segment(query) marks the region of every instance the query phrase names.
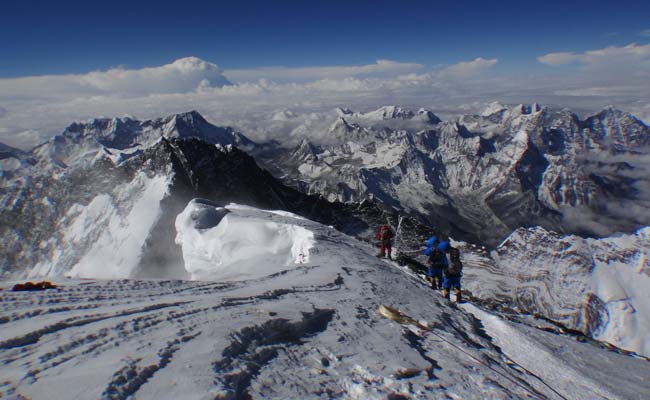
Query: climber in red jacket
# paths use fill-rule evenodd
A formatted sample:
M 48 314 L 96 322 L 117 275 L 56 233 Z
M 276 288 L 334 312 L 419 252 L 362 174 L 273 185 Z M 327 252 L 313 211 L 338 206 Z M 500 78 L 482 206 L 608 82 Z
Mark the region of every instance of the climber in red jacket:
M 378 257 L 382 257 L 386 256 L 387 258 L 391 259 L 392 245 L 393 234 L 391 230 L 388 226 L 384 224 L 381 227 L 376 236 L 376 238 L 380 243 L 380 252 Z

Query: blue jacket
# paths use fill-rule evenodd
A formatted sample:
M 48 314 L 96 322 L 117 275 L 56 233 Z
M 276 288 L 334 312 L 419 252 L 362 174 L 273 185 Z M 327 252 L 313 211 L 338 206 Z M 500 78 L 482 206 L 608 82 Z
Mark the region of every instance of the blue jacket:
M 439 242 L 439 240 L 437 236 L 431 236 L 426 242 L 426 246 L 427 248 L 431 248 Z
M 450 243 L 448 240 L 444 240 L 440 242 L 439 241 L 438 247 L 437 245 L 438 249 L 445 253 L 447 253 L 451 247 Z

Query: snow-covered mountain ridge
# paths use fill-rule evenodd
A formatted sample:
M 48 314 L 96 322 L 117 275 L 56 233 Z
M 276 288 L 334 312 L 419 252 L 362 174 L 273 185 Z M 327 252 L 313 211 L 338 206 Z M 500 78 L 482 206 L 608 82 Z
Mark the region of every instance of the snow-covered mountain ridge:
M 176 219 L 176 230 L 191 246 L 182 250 L 185 261 L 212 258 L 213 262 L 202 265 L 215 281 L 143 280 L 57 280 L 59 290 L 17 293 L 8 291 L 11 282 L 2 282 L 0 296 L 0 394 L 8 398 L 91 399 L 157 399 L 338 398 L 361 399 L 447 398 L 484 399 L 546 398 L 641 399 L 648 393 L 645 378 L 650 371 L 650 363 L 507 321 L 468 305 L 462 307 L 481 317 L 481 321 L 432 292 L 423 281 L 407 277 L 396 264 L 376 258 L 372 247 L 329 227 L 283 211 L 267 211 L 230 204 L 223 208 L 199 199 L 189 202 Z M 294 257 L 294 250 L 276 247 L 277 231 L 269 232 L 264 225 L 288 226 L 299 234 L 282 237 L 312 238 L 297 251 L 307 257 Z M 396 306 L 421 323 L 403 325 L 381 316 L 377 311 L 380 304 Z M 230 266 L 251 261 L 266 253 L 270 262 L 249 262 L 244 275 L 235 280 L 226 279 Z M 249 239 L 235 231 L 257 235 L 253 248 Z M 231 240 L 226 247 L 218 247 L 220 240 Z
M 416 114 L 391 105 L 366 114 L 340 108 L 328 131 L 310 133 L 310 126 L 294 128 L 304 137 L 298 146 L 290 150 L 290 158 L 279 152 L 256 154 L 264 166 L 284 176 L 285 181 L 309 193 L 321 193 L 331 200 L 354 201 L 370 197 L 407 212 L 418 214 L 434 226 L 470 240 L 496 245 L 517 227 L 539 225 L 556 231 L 601 236 L 649 225 L 648 157 L 650 142 L 650 128 L 630 114 L 611 107 L 583 120 L 568 110 L 554 110 L 534 104 L 508 107 L 493 103 L 480 115 L 464 115 L 449 121 L 430 118 L 426 124 L 412 125 Z
M 60 169 L 76 163 L 88 163 L 97 158 L 108 158 L 116 165 L 149 147 L 161 138 L 197 138 L 210 143 L 233 144 L 255 156 L 256 160 L 286 183 L 304 192 L 322 195 L 331 200 L 354 202 L 369 198 L 418 217 L 423 221 L 458 238 L 494 246 L 519 226 L 543 226 L 554 231 L 597 236 L 606 236 L 619 231 L 631 232 L 650 223 L 649 163 L 650 128 L 630 114 L 611 107 L 583 120 L 568 110 L 554 110 L 534 104 L 509 107 L 492 103 L 481 115 L 466 115 L 444 122 L 425 108 L 415 112 L 396 105 L 362 113 L 340 108 L 322 133 L 317 126 L 301 125 L 293 130 L 292 137 L 301 138 L 296 148 L 286 149 L 277 141 L 258 144 L 232 129 L 213 126 L 195 111 L 149 121 L 138 121 L 128 118 L 100 119 L 70 125 L 64 132 L 26 154 L 5 152 L 1 187 L 20 177 Z M 295 113 L 285 111 L 277 122 L 296 119 Z
M 408 276 L 395 264 L 377 259 L 373 247 L 354 238 L 370 236 L 379 223 L 390 222 L 396 230 L 396 248 L 416 251 L 431 231 L 406 218 L 398 220 L 369 201 L 359 205 L 335 203 L 291 189 L 257 166 L 254 159 L 233 145 L 235 134 L 206 136 L 203 128 L 185 130 L 182 125 L 203 126 L 198 116 L 164 118 L 172 129 L 147 130 L 151 122 L 134 123 L 137 129 L 122 131 L 105 120 L 74 128 L 30 154 L 11 153 L 8 159 L 22 157 L 26 173 L 7 178 L 1 192 L 0 231 L 4 248 L 1 268 L 4 278 L 48 276 L 62 285 L 62 290 L 42 293 L 10 293 L 10 282 L 2 282 L 0 321 L 1 396 L 64 398 L 345 398 L 597 398 L 646 398 L 647 362 L 502 319 L 498 315 L 468 304 L 456 307 L 430 291 L 422 280 Z M 595 273 L 551 243 L 565 240 L 535 229 L 532 236 L 505 243 L 492 258 L 482 259 L 469 245 L 462 253 L 467 266 L 464 284 L 478 297 L 520 307 L 522 311 L 543 313 L 600 339 L 642 353 L 646 320 L 642 294 L 626 300 L 605 297 L 615 291 L 589 284 Z M 340 136 L 356 135 L 343 149 L 350 158 L 367 153 L 376 170 L 401 167 L 410 147 L 435 141 L 457 149 L 459 157 L 473 155 L 491 142 L 483 136 L 469 135 L 457 122 L 446 137 L 429 130 L 415 136 L 409 131 L 364 126 L 344 119 L 336 124 Z M 610 246 L 591 243 L 581 259 L 598 252 L 598 259 L 622 260 L 616 271 L 632 266 L 645 242 L 629 247 L 612 241 Z M 427 325 L 404 327 L 375 313 L 380 304 L 396 306 Z M 548 249 L 552 262 L 564 264 L 553 272 L 534 262 L 537 252 L 510 244 L 529 242 Z M 503 148 L 514 157 L 529 148 L 530 136 L 520 134 Z M 544 292 L 550 275 L 561 291 L 583 286 L 583 297 Z M 314 159 L 339 149 L 303 142 Z M 378 137 L 395 158 L 371 156 Z M 646 282 L 617 281 L 624 291 L 638 293 Z M 62 275 L 116 280 L 64 280 Z M 605 305 L 592 312 L 599 300 Z
M 151 146 L 162 137 L 168 138 L 197 138 L 213 144 L 247 146 L 253 143 L 241 134 L 228 127 L 218 127 L 209 123 L 196 110 L 185 113 L 172 115 L 154 120 L 140 121 L 128 117 L 107 119 L 95 119 L 85 122 L 76 122 L 67 127 L 63 132 L 44 143 L 35 147 L 32 152 L 43 164 L 52 163 L 59 165 L 68 166 L 91 159 L 99 154 L 109 157 L 118 163 L 138 152 Z
M 384 211 L 369 200 L 359 205 L 331 203 L 315 194 L 310 196 L 287 187 L 257 166 L 255 160 L 231 144 L 244 143 L 255 153 L 260 147 L 231 130 L 214 127 L 194 112 L 146 122 L 101 120 L 71 126 L 66 132 L 30 153 L 5 152 L 9 159 L 22 159 L 17 171 L 28 171 L 3 180 L 0 217 L 0 232 L 6 250 L 0 260 L 3 277 L 68 275 L 119 278 L 213 279 L 201 266 L 219 261 L 208 254 L 197 254 L 189 243 L 214 240 L 199 235 L 188 241 L 178 237 L 177 219 L 192 198 L 199 197 L 223 204 L 233 202 L 293 212 L 333 226 L 353 236 L 370 238 L 377 224 L 388 222 L 397 230 L 399 224 L 394 212 Z M 517 191 L 538 171 L 540 159 L 548 160 L 531 140 L 535 136 L 521 130 L 513 137 L 493 129 L 479 135 L 471 132 L 460 123 L 437 122 L 434 129 L 416 132 L 369 126 L 339 118 L 332 127 L 335 138 L 355 137 L 343 146 L 316 145 L 304 139 L 298 150 L 288 160 L 326 161 L 322 164 L 325 177 L 331 165 L 353 174 L 358 165 L 371 165 L 372 174 L 386 180 L 385 170 L 402 171 L 414 179 L 394 179 L 381 199 L 386 204 L 400 206 L 391 195 L 408 193 L 438 219 L 437 224 L 444 227 L 445 221 L 485 223 L 479 216 L 486 211 L 477 199 L 499 179 L 506 179 L 512 186 L 497 187 L 488 195 L 514 202 L 504 211 L 513 214 L 512 222 L 528 217 L 526 224 L 551 221 L 563 223 L 557 214 L 544 209 L 529 191 L 523 194 L 523 204 Z M 626 330 L 619 337 L 605 335 L 600 312 L 592 312 L 601 292 L 591 289 L 592 297 L 582 295 L 554 304 L 556 293 L 526 291 L 524 298 L 513 292 L 519 283 L 498 271 L 483 280 L 502 279 L 482 298 L 511 302 L 527 312 L 537 312 L 600 339 L 641 352 L 644 345 L 627 321 L 637 320 L 617 317 Z M 432 230 L 405 217 L 395 245 L 403 251 L 416 251 Z M 630 156 L 628 145 L 643 144 L 643 136 L 632 131 L 623 131 L 615 141 L 595 135 L 589 146 L 600 143 L 611 151 L 616 162 Z M 512 110 L 499 109 L 497 121 L 543 118 L 544 108 L 533 106 Z M 430 186 L 436 168 L 422 149 L 436 147 L 433 154 L 454 180 L 454 187 L 448 177 Z M 504 158 L 476 158 L 475 170 L 463 169 L 464 162 L 482 152 L 497 153 L 497 143 Z M 463 207 L 454 208 L 449 192 L 453 189 L 465 196 Z M 546 272 L 530 277 L 521 272 L 522 279 L 543 287 Z M 474 237 L 456 225 L 449 225 L 454 238 Z M 439 188 L 440 204 L 426 200 L 431 187 Z M 471 291 L 481 295 L 480 279 L 466 279 Z M 633 190 L 640 178 L 642 164 L 626 184 Z M 557 276 L 577 268 L 569 256 Z M 412 175 L 415 161 L 432 168 Z M 585 288 L 592 275 L 582 274 L 579 281 Z M 497 175 L 509 165 L 510 177 Z M 604 170 L 612 162 L 597 161 Z M 101 274 L 91 273 L 100 264 Z M 122 130 L 126 123 L 137 128 Z M 616 115 L 598 119 L 606 122 Z M 477 257 L 467 250 L 465 257 Z M 635 171 L 623 165 L 622 171 Z M 490 258 L 486 264 L 498 265 Z M 345 163 L 338 157 L 345 153 Z M 607 250 L 616 254 L 616 247 Z M 435 153 L 444 148 L 447 153 Z
M 330 203 L 318 196 L 309 196 L 287 187 L 256 165 L 255 160 L 240 150 L 227 144 L 211 144 L 195 138 L 162 138 L 148 147 L 121 161 L 104 154 L 106 148 L 98 150 L 99 154 L 68 166 L 52 165 L 48 168 L 31 167 L 35 174 L 13 179 L 2 191 L 0 214 L 0 232 L 6 251 L 0 254 L 0 269 L 4 277 L 60 275 L 75 271 L 83 271 L 108 257 L 112 262 L 101 270 L 104 278 L 126 277 L 190 278 L 182 266 L 182 248 L 175 243 L 175 219 L 192 197 L 200 197 L 223 203 L 235 202 L 267 208 L 288 210 L 328 224 L 358 236 L 372 236 L 373 225 L 383 222 L 394 213 L 383 211 L 370 202 L 354 206 Z M 424 230 L 422 236 L 432 232 Z

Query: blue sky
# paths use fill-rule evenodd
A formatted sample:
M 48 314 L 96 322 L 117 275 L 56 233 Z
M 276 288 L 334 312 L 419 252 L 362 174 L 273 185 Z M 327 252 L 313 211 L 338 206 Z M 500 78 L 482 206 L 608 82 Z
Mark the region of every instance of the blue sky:
M 410 2 L 382 1 L 226 1 L 121 1 L 97 2 L 8 0 L 3 3 L 0 15 L 0 78 L 49 74 L 80 73 L 120 66 L 132 68 L 165 64 L 182 57 L 195 56 L 217 64 L 226 70 L 270 66 L 286 66 L 291 67 L 368 64 L 380 59 L 419 63 L 428 66 L 453 63 L 478 57 L 499 59 L 499 69 L 539 68 L 536 57 L 550 52 L 581 51 L 650 40 L 639 33 L 650 28 L 650 1 L 539 1 L 414 1 Z
M 196 109 L 218 125 L 231 125 L 255 139 L 275 138 L 296 128 L 295 121 L 331 116 L 335 107 L 349 107 L 363 112 L 392 103 L 415 109 L 425 106 L 444 118 L 479 111 L 492 101 L 510 104 L 538 102 L 551 107 L 568 107 L 583 116 L 612 104 L 650 122 L 650 1 L 452 1 L 194 1 L 56 1 L 4 0 L 0 6 L 0 142 L 26 149 L 60 131 L 72 121 L 126 115 L 147 119 Z M 280 127 L 275 115 L 287 111 L 298 117 Z

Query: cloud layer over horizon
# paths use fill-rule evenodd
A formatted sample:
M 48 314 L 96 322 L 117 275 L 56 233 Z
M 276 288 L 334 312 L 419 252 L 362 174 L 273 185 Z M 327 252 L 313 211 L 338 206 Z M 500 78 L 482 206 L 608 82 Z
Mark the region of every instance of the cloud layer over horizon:
M 444 66 L 429 67 L 416 63 L 380 60 L 368 65 L 258 68 L 223 71 L 215 64 L 193 57 L 184 58 L 162 66 L 137 69 L 116 68 L 74 75 L 53 75 L 0 79 L 0 142 L 25 149 L 58 133 L 74 120 L 129 115 L 142 119 L 155 118 L 174 113 L 196 109 L 217 125 L 232 125 L 257 140 L 277 139 L 281 132 L 275 132 L 272 117 L 283 109 L 305 114 L 329 111 L 338 106 L 365 111 L 385 104 L 398 104 L 409 107 L 428 107 L 445 119 L 460 113 L 477 112 L 488 102 L 519 103 L 537 102 L 556 107 L 569 107 L 581 114 L 595 112 L 610 104 L 634 113 L 647 122 L 650 117 L 650 47 L 633 43 L 625 46 L 614 46 L 582 52 L 554 52 L 538 57 L 539 67 L 533 71 L 507 72 L 496 58 L 481 57 Z

